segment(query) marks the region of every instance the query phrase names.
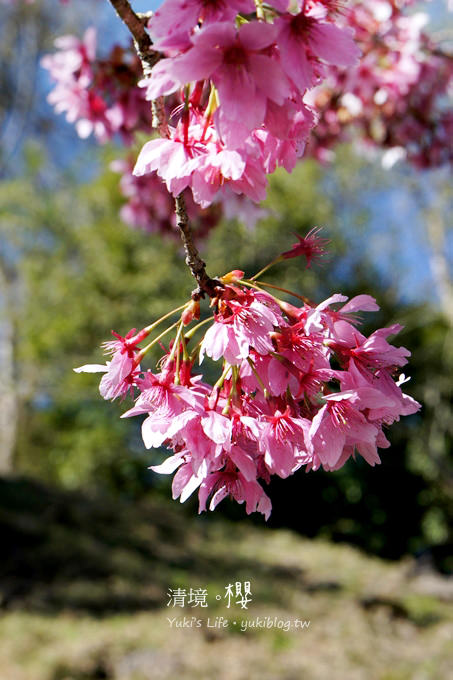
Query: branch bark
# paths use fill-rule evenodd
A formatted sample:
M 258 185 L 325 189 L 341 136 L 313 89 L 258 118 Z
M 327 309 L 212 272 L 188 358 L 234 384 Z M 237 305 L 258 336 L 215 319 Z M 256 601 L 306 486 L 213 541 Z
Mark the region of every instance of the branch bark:
M 223 286 L 220 281 L 210 278 L 206 272 L 205 263 L 201 260 L 198 251 L 193 242 L 193 236 L 189 222 L 184 198 L 181 193 L 175 200 L 175 208 L 177 219 L 177 225 L 180 231 L 186 256 L 186 262 L 198 285 L 198 289 L 191 294 L 194 299 L 198 299 L 206 294 L 210 297 L 216 297 Z M 126 25 L 134 40 L 135 48 L 140 59 L 145 76 L 150 76 L 153 67 L 162 56 L 159 52 L 153 49 L 151 39 L 145 29 L 148 16 L 139 16 L 132 8 L 128 0 L 109 0 L 120 19 Z M 153 124 L 157 129 L 162 137 L 168 136 L 168 129 L 163 102 L 162 99 L 152 102 L 153 118 Z
M 192 240 L 192 232 L 190 228 L 184 197 L 182 193 L 176 197 L 175 202 L 177 221 L 177 225 L 180 230 L 186 256 L 185 261 L 198 284 L 198 289 L 192 292 L 192 299 L 198 299 L 206 294 L 212 298 L 217 296 L 223 286 L 221 282 L 215 279 L 212 279 L 207 275 L 204 261 L 200 258 L 199 253 Z
M 141 17 L 133 10 L 128 0 L 109 0 L 121 20 L 126 26 L 133 37 L 136 50 L 142 64 L 144 75 L 149 76 L 152 68 L 162 56 L 159 52 L 153 49 L 152 43 L 151 39 L 145 29 L 145 26 L 149 17 L 145 16 Z

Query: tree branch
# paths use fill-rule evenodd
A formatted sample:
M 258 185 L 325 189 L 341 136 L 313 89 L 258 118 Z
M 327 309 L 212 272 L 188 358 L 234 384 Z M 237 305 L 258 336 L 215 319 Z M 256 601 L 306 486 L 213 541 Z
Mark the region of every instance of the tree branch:
M 164 97 L 160 97 L 157 99 L 152 101 L 152 124 L 158 131 L 161 137 L 169 138 L 169 133 L 165 109 Z
M 185 261 L 198 284 L 198 289 L 192 292 L 192 299 L 198 299 L 206 294 L 212 298 L 218 295 L 223 285 L 219 280 L 210 278 L 206 273 L 205 264 L 192 240 L 192 232 L 190 228 L 184 197 L 182 193 L 176 197 L 175 202 L 177 221 L 177 225 L 180 230 L 186 256 Z
M 216 297 L 223 286 L 221 282 L 215 279 L 211 279 L 206 272 L 205 263 L 201 260 L 198 251 L 193 242 L 193 237 L 188 218 L 184 197 L 181 193 L 175 200 L 175 208 L 177 219 L 177 225 L 180 231 L 186 256 L 186 262 L 198 285 L 198 289 L 192 292 L 193 299 L 198 299 L 206 294 L 211 298 Z M 145 28 L 149 16 L 140 16 L 135 13 L 128 0 L 109 0 L 119 17 L 129 30 L 134 40 L 135 47 L 142 64 L 143 71 L 145 76 L 150 76 L 152 68 L 163 55 L 153 49 L 151 40 Z M 168 131 L 163 100 L 161 98 L 152 102 L 153 124 L 158 130 L 162 137 L 168 136 Z
M 161 53 L 153 49 L 151 40 L 145 29 L 145 26 L 149 18 L 148 16 L 140 16 L 135 13 L 128 0 L 109 0 L 119 17 L 129 30 L 134 40 L 135 47 L 142 64 L 144 75 L 149 76 L 152 68 L 162 56 Z

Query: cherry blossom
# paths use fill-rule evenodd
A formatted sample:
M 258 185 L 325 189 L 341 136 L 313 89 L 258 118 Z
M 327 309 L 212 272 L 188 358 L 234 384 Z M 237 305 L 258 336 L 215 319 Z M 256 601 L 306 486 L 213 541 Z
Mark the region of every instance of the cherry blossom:
M 138 332 L 134 330 L 103 346 L 113 356 L 106 366 L 84 366 L 76 371 L 102 371 L 101 390 L 104 397 L 113 399 L 128 392 L 135 393 L 135 405 L 124 413 L 124 417 L 143 416 L 142 437 L 147 449 L 166 447 L 172 453 L 163 463 L 151 466 L 156 473 L 174 474 L 173 496 L 182 502 L 198 491 L 200 512 L 208 507 L 212 510 L 227 496 L 245 505 L 246 513 L 259 511 L 267 518 L 271 511 L 271 503 L 263 487 L 273 475 L 286 478 L 302 468 L 336 470 L 359 455 L 372 467 L 380 462 L 379 449 L 389 448 L 386 430 L 402 416 L 415 413 L 421 406 L 401 390 L 402 380 L 394 379 L 400 366 L 406 365 L 410 351 L 389 344 L 388 337 L 402 331 L 398 324 L 376 330 L 367 337 L 357 329 L 361 322 L 358 312 L 369 313 L 380 309 L 373 297 L 363 294 L 350 299 L 338 292 L 318 304 L 306 300 L 298 307 L 285 302 L 264 291 L 259 274 L 248 280 L 242 271 L 234 270 L 219 279 L 216 296 L 211 299 L 213 317 L 199 323 L 199 301 L 192 300 L 182 306 L 180 318 L 167 330 L 175 329 L 175 336 L 159 363 L 160 373 L 142 369 L 139 363 L 161 335 L 142 349 L 137 348 L 170 314 Z M 218 380 L 211 384 L 201 372 L 205 354 L 218 365 Z M 298 243 L 314 238 L 312 231 Z M 278 256 L 274 263 L 286 258 Z M 318 245 L 322 238 L 316 233 Z
M 96 56 L 96 32 L 90 27 L 81 41 L 72 35 L 56 39 L 57 52 L 42 59 L 55 84 L 48 101 L 73 124 L 82 138 L 92 134 L 102 143 L 119 134 L 125 145 L 132 145 L 137 132 L 153 133 L 150 101 L 164 94 L 168 138 L 146 142 L 134 170 L 140 178 L 149 176 L 155 200 L 151 201 L 144 189 L 147 180 L 134 184 L 126 167 L 122 190 L 128 200 L 121 213 L 126 223 L 171 234 L 171 218 L 166 219 L 156 177 L 162 178 L 173 195 L 185 187 L 199 206 L 224 205 L 227 212 L 243 196 L 257 204 L 266 196 L 267 176 L 280 166 L 291 172 L 304 153 L 329 163 L 336 143 L 357 137 L 370 146 L 387 150 L 381 159 L 386 168 L 403 159 L 423 169 L 451 162 L 453 155 L 453 117 L 446 103 L 451 94 L 453 73 L 452 57 L 433 43 L 426 31 L 427 16 L 421 12 L 406 13 L 413 0 L 348 0 L 302 0 L 293 3 L 278 0 L 264 5 L 247 0 L 165 0 L 149 21 L 148 30 L 161 57 L 139 85 L 141 64 L 133 49 L 114 46 L 107 58 Z M 239 214 L 245 213 L 242 201 Z
M 105 364 L 82 365 L 76 372 L 101 372 L 100 391 L 105 400 L 132 395 L 136 403 L 122 415 L 142 418 L 142 436 L 146 449 L 165 447 L 171 455 L 160 464 L 152 465 L 154 472 L 173 475 L 172 494 L 182 502 L 197 491 L 200 511 L 217 506 L 226 496 L 246 505 L 244 510 L 269 516 L 272 504 L 263 487 L 274 475 L 285 478 L 300 470 L 336 470 L 359 455 L 372 467 L 380 462 L 379 450 L 388 448 L 387 429 L 402 416 L 415 413 L 421 406 L 401 390 L 400 368 L 408 363 L 409 351 L 388 341 L 403 329 L 398 323 L 365 335 L 359 331 L 362 314 L 379 310 L 376 300 L 365 293 L 350 300 L 339 292 L 316 304 L 297 293 L 298 307 L 270 294 L 261 276 L 271 265 L 303 255 L 307 267 L 322 257 L 327 242 L 315 228 L 249 279 L 237 268 L 217 279 L 209 278 L 188 234 L 188 216 L 183 196 L 205 209 L 221 204 L 230 210 L 245 197 L 258 204 L 266 195 L 267 177 L 280 166 L 291 172 L 306 150 L 325 161 L 334 142 L 344 138 L 348 124 L 362 126 L 365 139 L 399 154 L 398 148 L 417 165 L 434 165 L 450 160 L 452 116 L 438 105 L 451 83 L 452 62 L 436 51 L 423 30 L 425 18 L 419 14 L 403 15 L 403 8 L 413 2 L 314 0 L 261 2 L 210 0 L 166 0 L 150 21 L 147 34 L 142 19 L 137 23 L 149 51 L 113 48 L 108 60 L 97 58 L 95 33 L 90 28 L 81 41 L 68 35 L 56 43 L 57 53 L 42 60 L 56 84 L 48 99 L 75 124 L 81 137 L 93 133 L 102 142 L 117 134 L 130 145 L 139 131 L 148 134 L 131 174 L 130 160 L 114 164 L 124 174 L 120 185 L 128 201 L 122 213 L 131 223 L 146 226 L 150 213 L 155 230 L 172 229 L 163 187 L 176 199 L 178 222 L 188 256 L 187 261 L 199 286 L 187 302 L 144 328 L 103 344 L 110 357 Z M 151 349 L 161 346 L 163 354 L 156 367 L 142 367 Z M 201 300 L 209 296 L 209 310 L 202 309 Z M 145 76 L 136 89 L 142 65 Z

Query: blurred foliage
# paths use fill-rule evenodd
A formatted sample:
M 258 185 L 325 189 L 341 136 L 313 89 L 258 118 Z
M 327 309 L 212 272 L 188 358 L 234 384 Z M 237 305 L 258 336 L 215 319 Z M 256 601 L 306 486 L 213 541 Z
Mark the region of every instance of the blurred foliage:
M 140 328 L 186 300 L 193 286 L 178 243 L 127 228 L 119 222 L 117 177 L 106 171 L 90 183 L 77 184 L 71 175 L 62 175 L 57 185 L 47 186 L 41 153 L 35 149 L 28 152 L 28 171 L 23 178 L 0 185 L 1 256 L 16 270 L 14 315 L 17 334 L 15 342 L 16 370 L 20 407 L 15 470 L 69 487 L 100 488 L 113 494 L 137 496 L 153 486 L 168 493 L 168 484 L 147 471 L 150 456 L 141 443 L 138 419 L 119 420 L 127 404 L 104 404 L 97 391 L 99 376 L 75 375 L 71 369 L 82 364 L 104 362 L 99 346 L 112 328 L 123 335 L 133 326 Z M 278 172 L 272 180 L 267 207 L 269 215 L 252 230 L 234 221 L 214 231 L 201 250 L 212 276 L 237 268 L 252 274 L 295 241 L 293 233 L 304 233 L 316 225 L 325 225 L 333 242 L 331 258 L 322 266 L 305 269 L 302 260 L 289 260 L 265 275 L 267 280 L 319 301 L 337 290 L 351 296 L 362 291 L 376 296 L 382 308 L 363 332 L 398 321 L 407 327 L 395 342 L 413 350 L 408 392 L 425 404 L 422 412 L 395 425 L 389 433 L 393 448 L 383 452 L 383 464 L 375 469 L 351 462 L 337 473 L 299 473 L 289 479 L 272 483 L 270 490 L 274 508 L 270 526 L 288 526 L 304 533 L 354 542 L 378 554 L 391 557 L 431 547 L 443 568 L 447 569 L 448 524 L 452 514 L 452 477 L 451 450 L 453 419 L 451 412 L 453 357 L 450 327 L 433 305 L 406 305 L 396 301 L 394 286 L 388 285 L 361 251 L 357 234 L 364 230 L 368 217 L 360 208 L 345 229 L 338 207 L 326 191 L 323 170 L 313 162 L 305 162 L 290 176 Z M 224 502 L 222 512 L 234 518 L 244 518 L 243 508 Z M 351 238 L 355 244 L 356 257 L 350 257 Z M 188 504 L 189 512 L 197 511 L 193 502 Z
M 68 178 L 59 188 L 48 189 L 40 180 L 38 161 L 34 156 L 28 178 L 2 184 L 0 195 L 2 229 L 10 260 L 16 263 L 20 282 L 16 309 L 18 334 L 17 341 L 18 384 L 23 397 L 18 446 L 18 467 L 69 486 L 85 485 L 91 481 L 116 488 L 136 484 L 135 461 L 141 470 L 145 468 L 140 446 L 134 453 L 134 426 L 117 418 L 124 409 L 116 405 L 106 409 L 95 388 L 99 376 L 80 378 L 71 369 L 84 363 L 104 362 L 99 346 L 102 341 L 108 340 L 111 328 L 126 333 L 134 323 L 139 328 L 169 310 L 184 288 L 190 286 L 190 276 L 181 265 L 181 259 L 172 244 L 150 245 L 145 235 L 125 228 L 117 219 L 116 178 L 109 175 L 89 185 L 78 186 Z

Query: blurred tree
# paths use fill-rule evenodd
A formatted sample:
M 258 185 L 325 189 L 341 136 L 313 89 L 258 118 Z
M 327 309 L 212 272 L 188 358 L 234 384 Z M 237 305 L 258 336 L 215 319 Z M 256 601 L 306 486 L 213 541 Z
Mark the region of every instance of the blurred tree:
M 15 441 L 17 421 L 17 399 L 14 370 L 14 355 L 15 321 L 14 300 L 16 288 L 16 275 L 15 268 L 9 265 L 0 252 L 0 371 L 2 378 L 2 385 L 0 391 L 0 473 L 4 474 L 10 472 L 12 468 L 12 462 L 15 445 Z
M 49 11 L 39 4 L 29 7 L 22 3 L 17 3 L 16 6 L 0 9 L 1 16 L 0 27 L 0 62 L 2 66 L 0 73 L 0 177 L 8 173 L 11 161 L 21 142 L 26 131 L 38 130 L 40 116 L 37 110 L 36 89 L 38 81 L 39 57 L 44 45 L 50 41 L 53 21 Z
M 14 345 L 14 363 L 5 355 L 5 363 L 15 375 L 11 390 L 19 400 L 19 445 L 18 464 L 20 468 L 72 486 L 102 479 L 109 465 L 118 470 L 124 462 L 132 425 L 118 419 L 120 409 L 106 409 L 93 388 L 96 378 L 90 382 L 72 373 L 72 367 L 85 363 L 94 348 L 104 341 L 110 328 L 126 333 L 133 322 L 142 324 L 163 314 L 178 297 L 181 288 L 191 286 L 190 274 L 183 268 L 176 248 L 170 243 L 153 244 L 146 235 L 126 228 L 116 218 L 117 203 L 113 176 L 107 175 L 92 184 L 77 186 L 73 178 L 67 178 L 58 187 L 46 188 L 39 171 L 40 161 L 33 153 L 29 158 L 29 169 L 24 179 L 3 183 L 0 188 L 1 254 L 8 258 L 16 288 L 15 299 L 4 310 L 9 329 L 15 328 L 15 336 L 10 345 L 10 356 Z

